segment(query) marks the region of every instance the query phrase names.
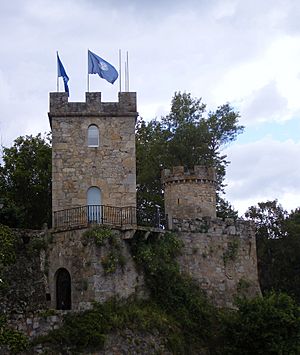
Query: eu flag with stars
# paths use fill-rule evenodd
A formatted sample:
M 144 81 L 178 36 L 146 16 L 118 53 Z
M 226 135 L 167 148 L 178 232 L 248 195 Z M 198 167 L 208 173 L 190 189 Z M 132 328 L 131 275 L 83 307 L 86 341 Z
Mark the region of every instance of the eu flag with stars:
M 88 74 L 97 74 L 102 78 L 106 80 L 112 84 L 115 82 L 118 77 L 118 73 L 116 69 L 109 63 L 89 50 L 88 51 Z
M 69 77 L 67 75 L 63 65 L 59 57 L 58 52 L 57 55 L 57 67 L 58 77 L 62 77 L 63 79 L 65 92 L 67 92 L 69 97 L 69 89 L 68 85 Z

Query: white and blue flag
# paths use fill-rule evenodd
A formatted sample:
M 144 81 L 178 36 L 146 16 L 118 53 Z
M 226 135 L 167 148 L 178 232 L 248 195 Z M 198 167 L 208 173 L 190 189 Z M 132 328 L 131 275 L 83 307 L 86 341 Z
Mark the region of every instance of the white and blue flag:
M 68 93 L 68 97 L 69 95 L 69 89 L 68 85 L 69 77 L 67 75 L 63 65 L 59 57 L 58 52 L 57 55 L 57 73 L 58 77 L 62 77 L 63 79 L 65 91 L 66 92 Z
M 112 84 L 115 82 L 118 77 L 118 73 L 116 69 L 109 63 L 89 50 L 88 51 L 88 74 L 97 74 L 102 78 L 106 80 Z

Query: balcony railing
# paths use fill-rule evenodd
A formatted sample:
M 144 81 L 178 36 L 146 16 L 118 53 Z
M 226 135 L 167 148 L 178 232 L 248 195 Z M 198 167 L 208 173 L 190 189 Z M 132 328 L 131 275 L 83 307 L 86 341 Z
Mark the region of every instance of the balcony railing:
M 86 226 L 90 224 L 103 224 L 112 225 L 118 227 L 122 227 L 128 225 L 136 225 L 136 208 L 131 206 L 125 207 L 117 207 L 101 205 L 87 205 L 89 206 L 84 206 L 67 209 L 54 212 L 54 228 L 69 228 L 82 227 Z
M 145 209 L 141 208 L 137 209 L 131 206 L 125 207 L 118 207 L 102 205 L 87 205 L 58 211 L 54 212 L 53 226 L 57 229 L 68 229 L 72 228 L 85 227 L 91 224 L 104 224 L 117 227 L 134 226 L 138 225 L 163 229 L 167 229 L 166 221 L 166 217 L 158 208 L 149 208 Z

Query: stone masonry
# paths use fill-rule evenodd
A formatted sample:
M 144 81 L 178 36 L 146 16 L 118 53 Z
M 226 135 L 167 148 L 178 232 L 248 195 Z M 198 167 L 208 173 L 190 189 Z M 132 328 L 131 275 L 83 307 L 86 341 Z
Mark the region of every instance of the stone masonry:
M 123 92 L 119 93 L 119 101 L 110 103 L 101 102 L 101 92 L 96 92 L 86 93 L 86 102 L 68 102 L 67 93 L 50 93 L 50 108 L 49 117 L 52 130 L 52 206 L 54 211 L 87 205 L 87 189 L 93 186 L 98 187 L 101 191 L 103 205 L 120 206 L 136 206 L 136 170 L 135 147 L 135 124 L 137 115 L 136 108 L 136 93 Z M 88 147 L 87 140 L 87 134 L 89 125 L 96 125 L 99 130 L 100 142 L 98 147 Z
M 195 166 L 193 170 L 185 170 L 183 166 L 178 166 L 171 169 L 164 169 L 162 172 L 162 181 L 164 188 L 165 211 L 168 216 L 169 227 L 173 228 L 171 224 L 173 218 L 188 218 L 192 219 L 205 216 L 216 217 L 216 193 L 215 188 L 216 182 L 215 171 L 213 167 Z
M 252 297 L 261 294 L 258 278 L 255 233 L 255 226 L 251 222 L 240 220 L 235 221 L 231 219 L 223 220 L 219 218 L 204 217 L 195 219 L 173 219 L 173 228 L 183 242 L 184 246 L 182 254 L 179 260 L 180 267 L 182 271 L 192 276 L 198 283 L 215 305 L 222 307 L 233 307 L 236 296 L 241 296 Z
M 124 235 L 124 231 L 114 230 L 121 249 L 121 253 L 124 260 L 124 265 L 121 269 L 119 265 L 113 273 L 106 273 L 103 267 L 102 262 L 111 252 L 109 244 L 101 247 L 97 246 L 94 241 L 84 237 L 84 233 L 87 229 L 78 229 L 53 233 L 53 241 L 48 245 L 47 252 L 47 259 L 49 267 L 48 275 L 49 291 L 51 298 L 50 307 L 55 309 L 57 307 L 56 302 L 56 280 L 57 270 L 64 268 L 69 272 L 71 279 L 71 301 L 73 310 L 82 310 L 90 308 L 93 301 L 103 302 L 111 297 L 116 296 L 126 298 L 135 293 L 143 297 L 144 289 L 144 281 L 143 276 L 137 272 L 135 265 L 127 244 L 123 239 Z

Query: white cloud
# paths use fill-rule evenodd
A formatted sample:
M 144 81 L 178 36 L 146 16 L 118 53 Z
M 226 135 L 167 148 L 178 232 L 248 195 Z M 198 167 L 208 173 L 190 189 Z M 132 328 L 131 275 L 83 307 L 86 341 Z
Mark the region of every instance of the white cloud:
M 226 198 L 238 209 L 240 213 L 244 213 L 247 207 L 262 201 L 278 199 L 283 207 L 290 210 L 300 206 L 300 165 L 298 164 L 300 147 L 300 142 L 295 142 L 291 140 L 287 140 L 283 142 L 279 142 L 269 138 L 264 138 L 262 140 L 243 145 L 239 144 L 232 145 L 226 152 L 231 163 L 227 169 L 227 176 L 226 180 L 228 185 L 226 189 L 227 193 Z

